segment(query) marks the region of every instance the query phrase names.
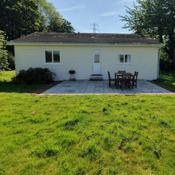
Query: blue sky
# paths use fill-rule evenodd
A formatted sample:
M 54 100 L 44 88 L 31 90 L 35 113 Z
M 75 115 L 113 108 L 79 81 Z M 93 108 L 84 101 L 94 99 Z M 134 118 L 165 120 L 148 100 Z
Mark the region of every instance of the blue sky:
M 129 31 L 125 29 L 122 28 L 124 24 L 120 19 L 120 15 L 125 15 L 125 6 L 132 7 L 134 2 L 134 0 L 48 0 L 49 3 L 50 1 L 61 14 L 62 16 L 72 23 L 73 26 L 76 30 L 76 32 L 92 32 L 92 24 L 94 23 L 98 24 L 98 32 L 103 33 L 128 33 Z

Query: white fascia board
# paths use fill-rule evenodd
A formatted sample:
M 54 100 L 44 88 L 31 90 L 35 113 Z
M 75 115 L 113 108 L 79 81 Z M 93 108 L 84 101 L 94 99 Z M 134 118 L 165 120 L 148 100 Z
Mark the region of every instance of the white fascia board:
M 15 42 L 11 41 L 6 43 L 8 44 L 6 45 L 22 46 L 34 46 L 32 45 L 37 46 L 37 45 L 40 46 L 49 46 L 47 45 L 52 46 L 116 46 L 121 47 L 125 46 L 130 47 L 155 47 L 160 48 L 164 45 L 160 44 L 147 44 L 139 43 L 141 44 L 137 43 L 129 44 L 111 43 L 112 44 L 108 43 L 64 43 L 58 42 L 60 43 L 50 42 Z

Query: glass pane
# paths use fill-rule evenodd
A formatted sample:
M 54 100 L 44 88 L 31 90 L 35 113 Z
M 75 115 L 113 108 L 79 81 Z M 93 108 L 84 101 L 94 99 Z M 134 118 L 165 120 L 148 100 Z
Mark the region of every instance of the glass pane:
M 45 51 L 45 59 L 46 63 L 48 63 L 52 62 L 52 52 L 50 51 Z
M 128 55 L 125 55 L 125 63 L 128 63 Z
M 53 51 L 53 61 L 59 63 L 60 61 L 60 52 L 58 51 Z
M 120 55 L 120 63 L 123 63 L 124 61 L 124 55 Z
M 101 55 L 98 54 L 94 55 L 94 63 L 100 63 L 100 56 Z

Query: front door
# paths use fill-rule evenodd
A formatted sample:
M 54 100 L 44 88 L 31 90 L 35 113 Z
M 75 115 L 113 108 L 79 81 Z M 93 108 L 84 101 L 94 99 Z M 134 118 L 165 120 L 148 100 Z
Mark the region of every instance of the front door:
M 101 74 L 101 66 L 100 53 L 95 53 L 93 59 L 93 74 Z

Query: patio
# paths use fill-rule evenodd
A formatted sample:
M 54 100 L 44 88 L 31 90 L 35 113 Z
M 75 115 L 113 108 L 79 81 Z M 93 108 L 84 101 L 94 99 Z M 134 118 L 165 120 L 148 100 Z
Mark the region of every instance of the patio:
M 152 94 L 171 93 L 171 92 L 150 82 L 142 80 L 139 80 L 138 83 L 138 87 L 133 89 L 122 89 L 124 90 L 113 88 L 109 88 L 108 83 L 108 81 L 64 81 L 58 84 L 44 92 L 43 94 L 49 95 L 64 94 L 137 94 L 141 93 L 146 94 Z

